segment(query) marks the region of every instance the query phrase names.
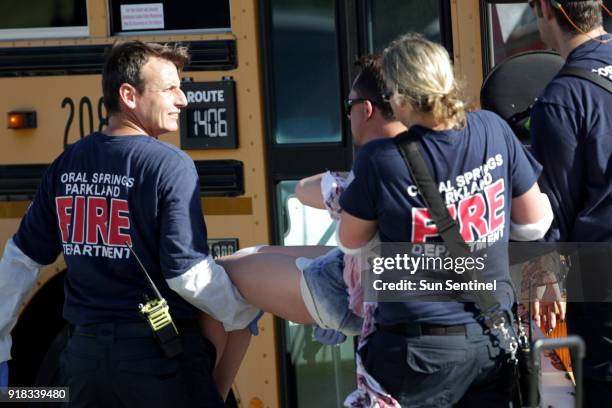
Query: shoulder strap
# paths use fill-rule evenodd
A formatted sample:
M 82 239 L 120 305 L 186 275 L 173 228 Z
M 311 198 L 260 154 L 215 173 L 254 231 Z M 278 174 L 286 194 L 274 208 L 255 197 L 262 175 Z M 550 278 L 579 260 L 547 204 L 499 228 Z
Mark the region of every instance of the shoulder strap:
M 466 253 L 470 252 L 468 247 L 461 235 L 456 221 L 451 218 L 446 206 L 443 201 L 438 189 L 437 184 L 431 175 L 429 170 L 419 150 L 419 136 L 411 132 L 394 139 L 397 145 L 412 177 L 431 214 L 433 220 L 437 227 L 438 231 L 445 243 L 456 243 L 462 252 Z
M 435 182 L 419 149 L 419 141 L 420 137 L 412 132 L 407 132 L 395 138 L 394 140 L 407 167 L 437 227 L 439 233 L 452 256 L 457 257 L 468 257 L 472 256 L 470 249 L 461 235 L 457 222 L 451 218 L 447 208 L 443 201 Z M 499 309 L 500 305 L 496 298 L 487 291 L 478 291 L 476 301 L 481 311 L 485 312 Z M 469 281 L 474 278 L 473 273 L 467 272 L 456 276 L 465 281 Z
M 564 76 L 572 76 L 587 80 L 601 87 L 611 93 L 612 93 L 612 80 L 605 79 L 605 78 L 593 72 L 586 69 L 579 68 L 573 67 L 564 67 L 557 75 L 557 77 Z

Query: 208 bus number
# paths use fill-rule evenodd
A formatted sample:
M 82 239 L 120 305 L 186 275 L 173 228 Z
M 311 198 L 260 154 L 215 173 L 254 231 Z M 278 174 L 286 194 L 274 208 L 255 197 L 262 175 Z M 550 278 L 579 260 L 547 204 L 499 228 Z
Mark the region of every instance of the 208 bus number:
M 80 99 L 78 106 L 78 113 L 80 140 L 88 134 L 94 132 L 94 119 L 93 106 L 91 101 L 86 95 Z M 68 141 L 71 129 L 75 116 L 75 110 L 76 106 L 72 98 L 68 97 L 65 97 L 60 104 L 63 109 L 68 109 L 68 115 L 64 131 L 63 144 L 63 148 L 66 149 L 70 144 Z M 107 124 L 108 116 L 103 103 L 103 98 L 100 96 L 97 106 L 97 113 L 98 131 L 101 131 L 103 127 Z

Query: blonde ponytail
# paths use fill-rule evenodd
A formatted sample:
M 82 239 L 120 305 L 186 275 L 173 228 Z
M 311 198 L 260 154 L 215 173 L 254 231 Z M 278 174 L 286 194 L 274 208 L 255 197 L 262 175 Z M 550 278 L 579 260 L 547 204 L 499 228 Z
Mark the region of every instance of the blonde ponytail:
M 418 111 L 431 114 L 436 122 L 457 128 L 465 126 L 466 117 L 466 104 L 462 98 L 460 89 L 455 80 L 452 66 L 447 52 L 441 45 L 432 42 L 417 34 L 407 34 L 393 41 L 383 52 L 382 66 L 383 76 L 388 87 L 407 98 L 413 107 Z

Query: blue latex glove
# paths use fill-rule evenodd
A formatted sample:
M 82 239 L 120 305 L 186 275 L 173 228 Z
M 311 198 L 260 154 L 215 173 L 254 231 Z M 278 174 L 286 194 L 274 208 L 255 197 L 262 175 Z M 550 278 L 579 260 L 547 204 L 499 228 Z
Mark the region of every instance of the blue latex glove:
M 0 392 L 5 393 L 7 392 L 8 384 L 8 372 L 9 370 L 7 361 L 0 363 Z
M 258 322 L 263 315 L 264 311 L 260 311 L 254 319 L 249 323 L 248 327 L 250 331 L 253 336 L 257 336 L 259 334 L 258 323 Z
M 315 326 L 313 333 L 315 339 L 319 342 L 325 345 L 336 345 L 344 342 L 347 337 L 342 333 L 338 331 L 331 329 L 324 329 L 318 326 Z

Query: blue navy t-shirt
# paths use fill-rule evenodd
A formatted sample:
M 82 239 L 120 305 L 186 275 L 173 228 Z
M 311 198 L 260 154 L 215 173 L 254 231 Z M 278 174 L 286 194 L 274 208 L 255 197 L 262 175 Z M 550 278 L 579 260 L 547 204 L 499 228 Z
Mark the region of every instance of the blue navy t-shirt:
M 553 240 L 576 242 L 589 242 L 612 241 L 612 168 L 610 164 L 612 159 L 612 93 L 586 80 L 568 76 L 556 78 L 549 83 L 533 108 L 531 114 L 531 135 L 534 154 L 544 167 L 544 176 L 555 215 L 555 228 L 549 238 Z M 592 71 L 612 81 L 612 41 L 603 44 L 593 39 L 575 48 L 568 56 L 565 66 L 576 67 Z M 609 40 L 612 36 L 606 35 L 597 39 Z
M 497 291 L 495 295 L 504 309 L 509 309 L 514 299 L 509 273 L 507 251 L 499 251 L 508 240 L 509 235 L 511 200 L 529 190 L 537 179 L 542 168 L 525 150 L 506 123 L 493 112 L 481 111 L 467 114 L 467 124 L 463 129 L 438 132 L 415 125 L 409 130 L 421 136 L 420 149 L 433 177 L 439 184 L 439 190 L 453 218 L 458 219 L 461 234 L 467 242 L 488 242 L 492 249 L 496 248 L 501 255 L 488 258 L 483 275 L 486 281 L 497 280 Z M 352 215 L 365 220 L 377 220 L 381 242 L 406 242 L 419 243 L 440 240 L 437 229 L 393 139 L 381 139 L 365 144 L 360 151 L 354 165 L 355 179 L 343 194 L 340 201 L 342 208 Z M 375 317 L 379 324 L 420 323 L 451 325 L 474 322 L 476 316 L 473 304 L 457 302 L 412 302 L 380 302 Z
M 195 318 L 197 310 L 168 287 L 166 280 L 180 275 L 208 255 L 206 230 L 201 209 L 199 180 L 193 161 L 180 149 L 145 135 L 112 137 L 101 133 L 95 133 L 69 147 L 48 168 L 37 193 L 14 238 L 16 245 L 27 255 L 40 264 L 50 264 L 62 252 L 68 268 L 65 281 L 64 319 L 74 324 L 84 324 L 139 319 L 138 304 L 143 302 L 143 294 L 154 297 L 144 274 L 126 246 L 131 245 L 170 307 L 170 311 L 175 318 Z

